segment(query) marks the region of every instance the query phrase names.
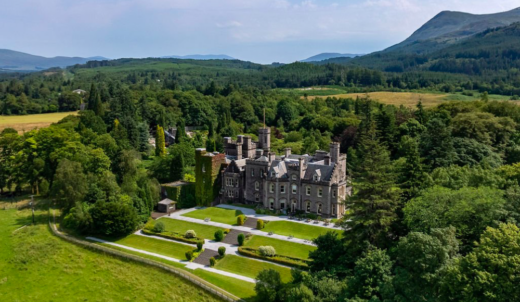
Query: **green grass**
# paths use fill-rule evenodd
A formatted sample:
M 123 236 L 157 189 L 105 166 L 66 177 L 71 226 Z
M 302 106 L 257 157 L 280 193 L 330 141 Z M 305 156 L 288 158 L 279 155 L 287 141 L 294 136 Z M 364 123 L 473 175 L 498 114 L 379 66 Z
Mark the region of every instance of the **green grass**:
M 224 258 L 218 261 L 215 267 L 217 269 L 233 273 L 242 275 L 247 277 L 254 278 L 263 270 L 268 269 L 273 269 L 279 272 L 283 282 L 290 282 L 292 279 L 291 273 L 291 269 L 286 267 L 282 267 L 274 264 L 269 263 L 232 255 L 226 255 Z
M 203 220 L 210 217 L 211 221 L 233 225 L 237 224 L 237 216 L 244 214 L 239 210 L 226 209 L 214 207 L 210 207 L 204 209 L 192 211 L 182 215 L 182 216 L 194 218 Z
M 183 234 L 188 230 L 194 230 L 199 238 L 212 239 L 214 238 L 214 233 L 218 230 L 224 230 L 224 229 L 213 226 L 195 223 L 167 218 L 163 218 L 156 221 L 164 222 L 166 232 L 167 231 L 176 232 Z
M 169 241 L 161 240 L 138 235 L 130 235 L 122 239 L 113 242 L 115 243 L 134 248 L 139 249 L 150 252 L 160 254 L 165 256 L 174 258 L 182 260 L 187 260 L 184 253 L 195 249 L 195 247 Z
M 265 225 L 265 228 L 261 231 L 268 232 L 272 232 L 279 235 L 289 236 L 291 235 L 297 238 L 311 240 L 330 231 L 337 232 L 341 237 L 344 231 L 340 230 L 335 230 L 328 228 L 315 226 L 306 224 L 287 221 L 271 221 Z
M 317 248 L 312 246 L 291 242 L 276 239 L 263 236 L 254 236 L 244 244 L 244 246 L 257 248 L 261 246 L 271 246 L 275 248 L 277 254 L 286 256 L 295 257 L 303 259 L 308 259 L 309 252 L 314 250 Z
M 219 299 L 183 279 L 157 269 L 85 249 L 60 239 L 52 235 L 49 229 L 47 210 L 36 210 L 36 225 L 26 227 L 15 232 L 12 231 L 31 222 L 30 210 L 9 210 L 0 210 L 0 301 L 221 301 Z M 1 209 L 5 204 L 0 202 Z
M 215 273 L 200 269 L 193 270 L 187 269 L 184 264 L 145 254 L 102 243 L 98 243 L 98 244 L 130 254 L 140 256 L 140 257 L 152 260 L 184 270 L 187 272 L 197 276 L 210 283 L 240 298 L 251 301 L 256 294 L 254 290 L 254 284 L 244 281 Z
M 229 277 L 215 273 L 200 269 L 195 270 L 190 272 L 199 277 L 217 286 L 230 293 L 247 301 L 253 301 L 256 294 L 254 288 L 255 285 L 252 283 Z

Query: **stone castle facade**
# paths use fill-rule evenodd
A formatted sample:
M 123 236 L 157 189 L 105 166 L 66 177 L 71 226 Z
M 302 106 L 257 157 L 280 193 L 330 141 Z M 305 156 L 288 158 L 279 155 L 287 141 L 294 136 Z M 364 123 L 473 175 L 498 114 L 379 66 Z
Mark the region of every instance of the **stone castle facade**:
M 236 141 L 228 137 L 224 139 L 226 163 L 221 171 L 221 186 L 218 198 L 221 203 L 229 202 L 261 205 L 266 208 L 283 211 L 290 213 L 299 212 L 313 213 L 324 217 L 341 218 L 345 211 L 344 201 L 351 190 L 347 183 L 346 168 L 346 154 L 340 154 L 340 147 L 338 143 L 331 143 L 329 152 L 318 150 L 314 156 L 291 154 L 291 149 L 285 149 L 284 155 L 278 157 L 270 149 L 270 127 L 259 128 L 258 142 L 253 142 L 250 136 L 238 136 Z M 210 154 L 214 157 L 218 154 Z

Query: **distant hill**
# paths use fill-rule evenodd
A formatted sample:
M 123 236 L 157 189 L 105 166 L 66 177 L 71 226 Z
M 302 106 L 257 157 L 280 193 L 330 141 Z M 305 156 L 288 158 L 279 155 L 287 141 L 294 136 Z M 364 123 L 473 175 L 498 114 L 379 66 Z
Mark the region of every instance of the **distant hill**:
M 83 64 L 89 61 L 96 60 L 108 60 L 103 57 L 92 57 L 88 58 L 76 57 L 65 57 L 61 56 L 50 58 L 43 57 L 6 49 L 0 49 L 0 69 L 4 70 L 21 71 L 31 71 L 42 70 L 54 67 L 65 67 L 77 64 Z
M 176 55 L 160 57 L 163 58 L 169 58 L 184 59 L 203 60 L 234 60 L 236 59 L 227 55 L 215 55 L 211 54 L 207 55 L 202 55 L 194 54 L 196 55 L 176 56 L 174 56 Z
M 316 55 L 301 61 L 302 62 L 318 62 L 331 59 L 338 58 L 353 58 L 358 56 L 362 56 L 362 54 L 351 54 L 331 53 L 322 53 L 317 55 Z
M 461 40 L 482 32 L 488 29 L 506 26 L 516 22 L 520 22 L 520 7 L 510 11 L 492 14 L 477 15 L 460 12 L 444 11 L 440 13 L 417 30 L 408 38 L 404 41 L 387 49 L 383 52 L 399 51 L 409 53 L 422 53 L 434 51 L 451 45 L 457 43 Z

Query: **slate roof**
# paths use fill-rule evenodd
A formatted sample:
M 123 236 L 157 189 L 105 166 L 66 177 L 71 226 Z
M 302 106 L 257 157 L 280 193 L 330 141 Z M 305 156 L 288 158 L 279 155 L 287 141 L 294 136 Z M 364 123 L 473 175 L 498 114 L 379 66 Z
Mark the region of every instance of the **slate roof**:
M 303 180 L 313 180 L 313 176 L 314 176 L 316 172 L 321 173 L 320 181 L 328 181 L 331 179 L 334 168 L 334 166 L 320 165 L 312 164 L 308 164 Z
M 167 198 L 159 202 L 159 204 L 166 205 L 175 204 L 178 202 L 174 201 L 171 200 Z

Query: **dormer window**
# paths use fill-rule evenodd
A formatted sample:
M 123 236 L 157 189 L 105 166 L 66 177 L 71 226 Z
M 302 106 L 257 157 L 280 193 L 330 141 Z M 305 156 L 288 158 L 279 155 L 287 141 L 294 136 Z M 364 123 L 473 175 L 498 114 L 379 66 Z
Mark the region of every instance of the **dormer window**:
M 292 175 L 292 180 L 296 180 L 297 179 L 297 175 L 295 174 Z
M 319 175 L 315 174 L 313 177 L 314 182 L 315 181 L 319 181 Z

